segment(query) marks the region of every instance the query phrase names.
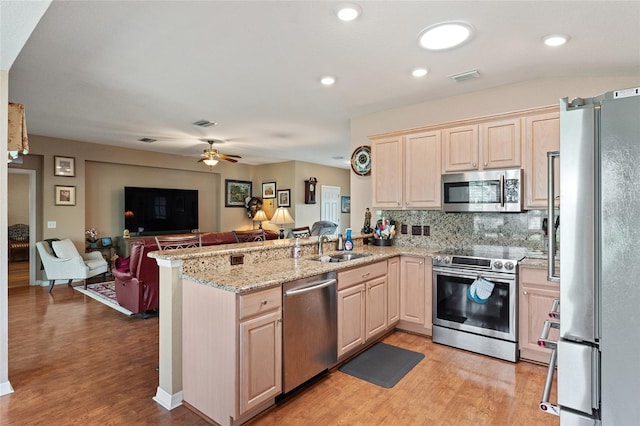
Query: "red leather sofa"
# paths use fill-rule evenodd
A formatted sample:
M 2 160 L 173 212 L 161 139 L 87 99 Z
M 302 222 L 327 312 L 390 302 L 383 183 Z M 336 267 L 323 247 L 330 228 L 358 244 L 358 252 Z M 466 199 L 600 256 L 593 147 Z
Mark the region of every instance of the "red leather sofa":
M 148 252 L 157 251 L 158 247 L 154 237 L 140 238 L 131 244 L 129 257 L 116 259 L 112 272 L 115 279 L 115 290 L 118 303 L 135 314 L 147 314 L 157 310 L 159 305 L 159 270 L 156 260 L 147 256 Z M 236 237 L 232 231 L 224 232 L 208 232 L 201 235 L 202 246 L 226 244 L 236 244 Z M 279 238 L 277 232 L 265 230 L 265 238 L 270 240 Z

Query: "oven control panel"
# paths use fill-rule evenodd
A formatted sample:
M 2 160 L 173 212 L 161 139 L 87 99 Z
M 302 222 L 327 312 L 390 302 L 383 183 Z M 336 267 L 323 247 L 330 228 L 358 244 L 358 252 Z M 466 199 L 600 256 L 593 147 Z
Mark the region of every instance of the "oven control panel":
M 436 254 L 433 258 L 433 266 L 443 266 L 455 268 L 462 268 L 483 271 L 487 271 L 509 273 L 515 273 L 516 269 L 517 261 L 501 259 L 490 259 L 477 257 Z

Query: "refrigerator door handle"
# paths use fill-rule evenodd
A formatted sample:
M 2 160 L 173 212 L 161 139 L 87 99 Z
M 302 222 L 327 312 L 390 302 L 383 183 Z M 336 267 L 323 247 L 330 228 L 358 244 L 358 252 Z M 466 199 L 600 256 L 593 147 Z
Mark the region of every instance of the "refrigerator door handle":
M 538 340 L 538 346 L 554 350 L 557 348 L 557 341 L 549 340 L 548 337 L 551 328 L 560 329 L 560 323 L 554 321 L 546 320 L 544 324 L 543 329 L 541 335 Z
M 560 313 L 559 309 L 560 305 L 560 299 L 554 299 L 553 302 L 552 307 L 549 313 L 549 318 L 560 320 Z
M 560 415 L 560 409 L 558 405 L 550 403 L 549 399 L 551 392 L 557 359 L 557 350 L 558 349 L 554 348 L 551 353 L 547 375 L 543 392 L 539 406 L 540 410 L 546 413 L 551 414 L 558 416 Z
M 556 237 L 557 229 L 553 226 L 549 225 L 554 223 L 555 185 L 555 165 L 554 160 L 560 156 L 559 151 L 551 151 L 547 153 L 548 167 L 548 174 L 547 178 L 548 186 L 548 206 L 547 210 L 548 236 L 549 243 L 548 246 L 548 268 L 547 281 L 558 282 L 560 281 L 560 276 L 555 274 L 555 263 Z
M 501 208 L 504 208 L 505 204 L 505 176 L 501 175 L 499 179 L 500 191 L 500 204 Z

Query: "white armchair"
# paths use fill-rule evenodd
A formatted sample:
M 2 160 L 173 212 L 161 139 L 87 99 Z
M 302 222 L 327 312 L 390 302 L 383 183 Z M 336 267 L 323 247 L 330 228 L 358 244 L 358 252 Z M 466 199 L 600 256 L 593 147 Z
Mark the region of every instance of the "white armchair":
M 48 242 L 42 241 L 35 243 L 43 265 L 46 277 L 50 281 L 48 291 L 51 292 L 56 280 L 68 280 L 68 286 L 75 280 L 84 280 L 85 289 L 87 285 L 86 279 L 102 274 L 106 274 L 108 270 L 108 264 L 102 256 L 100 252 L 92 252 L 80 255 L 70 239 L 63 239 L 65 240 L 52 241 L 50 246 Z

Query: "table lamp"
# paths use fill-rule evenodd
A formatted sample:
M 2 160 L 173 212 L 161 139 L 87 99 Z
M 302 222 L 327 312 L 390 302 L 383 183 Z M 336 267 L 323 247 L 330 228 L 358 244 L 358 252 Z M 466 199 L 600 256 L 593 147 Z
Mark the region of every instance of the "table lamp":
M 284 239 L 284 224 L 293 224 L 294 220 L 286 208 L 282 207 L 278 207 L 274 213 L 270 221 L 270 222 L 279 226 L 280 230 L 279 239 Z
M 254 229 L 255 227 L 255 222 L 258 221 L 260 222 L 259 227 L 259 229 L 263 229 L 262 222 L 269 220 L 264 210 L 260 209 L 259 209 L 254 216 L 252 220 L 253 220 L 254 224 Z

